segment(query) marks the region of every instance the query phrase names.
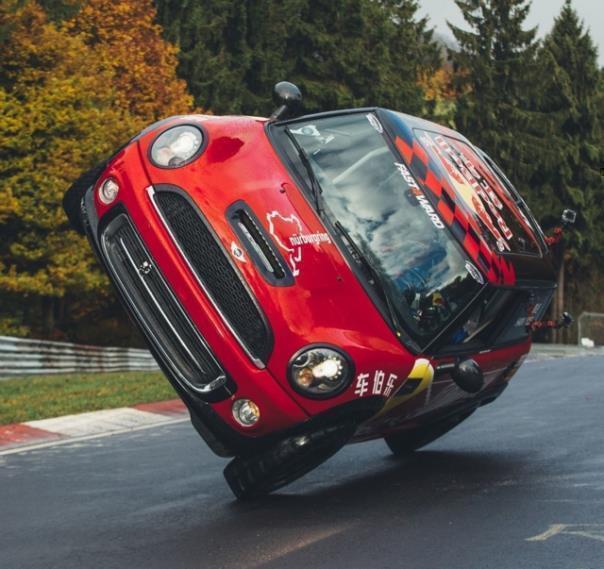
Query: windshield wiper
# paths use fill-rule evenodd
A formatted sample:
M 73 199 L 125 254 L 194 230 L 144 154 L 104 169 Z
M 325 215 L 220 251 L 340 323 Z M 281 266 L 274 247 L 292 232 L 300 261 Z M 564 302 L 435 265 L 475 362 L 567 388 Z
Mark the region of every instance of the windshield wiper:
M 382 298 L 388 314 L 391 326 L 395 329 L 397 336 L 401 336 L 399 320 L 395 309 L 386 290 L 383 282 L 377 270 L 372 263 L 360 248 L 340 222 L 336 221 L 334 225 L 346 240 L 359 262 L 364 266 L 370 277 L 369 283 L 377 289 L 378 293 Z
M 320 202 L 321 198 L 320 196 L 323 192 L 320 184 L 312 167 L 308 156 L 306 152 L 297 141 L 294 135 L 288 127 L 285 127 L 284 131 L 292 143 L 307 173 L 310 183 L 311 189 L 317 212 L 320 216 L 323 214 Z

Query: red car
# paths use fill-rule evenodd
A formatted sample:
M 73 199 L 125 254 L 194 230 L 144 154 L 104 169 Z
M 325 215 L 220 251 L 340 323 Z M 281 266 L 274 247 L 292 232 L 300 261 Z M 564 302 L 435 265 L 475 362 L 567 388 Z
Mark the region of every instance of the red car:
M 160 366 L 189 409 L 193 425 L 217 455 L 236 457 L 225 467 L 225 478 L 238 498 L 250 498 L 279 488 L 314 468 L 348 443 L 383 438 L 396 455 L 408 453 L 439 437 L 501 394 L 529 351 L 531 323 L 540 320 L 550 301 L 556 281 L 546 238 L 520 196 L 492 159 L 454 130 L 382 108 L 354 109 L 290 118 L 299 102 L 299 90 L 283 82 L 277 89 L 282 105 L 270 119 L 242 116 L 177 116 L 158 122 L 143 131 L 108 160 L 79 179 L 65 194 L 64 207 L 73 226 L 86 234 L 132 318 L 143 333 Z

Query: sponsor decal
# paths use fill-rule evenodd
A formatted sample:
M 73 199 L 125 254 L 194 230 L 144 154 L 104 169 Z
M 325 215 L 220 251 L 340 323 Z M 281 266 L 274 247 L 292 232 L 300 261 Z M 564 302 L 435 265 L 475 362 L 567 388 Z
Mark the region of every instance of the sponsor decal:
M 294 277 L 300 274 L 300 264 L 302 260 L 302 250 L 305 245 L 320 245 L 323 243 L 332 243 L 328 234 L 323 232 L 309 233 L 303 233 L 303 227 L 299 218 L 294 213 L 286 217 L 277 211 L 267 212 L 267 219 L 269 226 L 269 232 L 272 236 L 278 245 L 285 253 Z
M 382 134 L 383 132 L 383 127 L 381 123 L 377 117 L 374 114 L 370 113 L 366 115 L 366 117 L 371 125 L 378 133 Z
M 331 243 L 331 239 L 327 233 L 316 233 L 314 234 L 305 234 L 290 236 L 289 241 L 292 246 L 297 246 L 306 244 L 310 244 Z
M 484 284 L 484 279 L 482 273 L 477 269 L 475 265 L 468 261 L 466 261 L 465 267 L 467 271 L 475 281 L 482 285 Z
M 389 397 L 394 394 L 379 415 L 383 415 L 397 406 L 422 392 L 427 391 L 427 401 L 429 401 L 429 394 L 435 372 L 430 360 L 423 358 L 418 358 L 408 375 L 395 392 L 396 383 L 399 378 L 397 374 L 387 373 L 380 369 L 370 373 L 361 373 L 357 375 L 354 394 L 360 397 L 379 395 Z
M 234 258 L 241 262 L 246 262 L 244 251 L 233 241 L 231 244 L 230 249 L 232 254 Z
M 444 225 L 434 209 L 419 187 L 417 183 L 408 169 L 404 164 L 396 162 L 394 164 L 409 187 L 409 190 L 424 210 L 435 227 L 439 229 L 444 229 Z
M 439 158 L 455 188 L 468 208 L 474 212 L 494 238 L 497 248 L 501 252 L 511 251 L 508 242 L 514 235 L 501 215 L 503 204 L 489 183 L 467 156 L 458 149 L 453 147 L 442 135 L 432 135 L 422 134 L 421 140 L 425 147 L 429 148 Z
M 383 370 L 375 370 L 374 374 L 366 373 L 361 373 L 357 376 L 354 393 L 359 397 L 362 397 L 376 395 L 382 395 L 388 398 L 394 391 L 395 387 L 395 383 L 398 378 L 396 374 L 391 373 L 387 375 Z
M 406 378 L 400 384 L 398 388 L 388 400 L 382 410 L 378 413 L 377 418 L 387 418 L 384 424 L 393 427 L 404 421 L 405 415 L 395 410 L 411 399 L 423 394 L 424 400 L 424 405 L 428 405 L 430 401 L 431 393 L 435 371 L 431 361 L 425 358 L 419 358 L 415 360 L 413 367 Z

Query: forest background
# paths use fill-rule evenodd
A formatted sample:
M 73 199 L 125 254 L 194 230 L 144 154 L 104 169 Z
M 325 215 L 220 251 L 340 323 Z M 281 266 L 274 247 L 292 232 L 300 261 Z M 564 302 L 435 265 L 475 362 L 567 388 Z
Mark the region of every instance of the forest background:
M 383 106 L 423 117 L 456 128 L 494 157 L 525 198 L 546 231 L 556 226 L 563 208 L 574 208 L 579 214 L 575 230 L 567 235 L 564 253 L 557 252 L 559 291 L 551 310 L 555 318 L 563 308 L 577 315 L 584 311 L 604 312 L 604 141 L 604 70 L 599 67 L 597 48 L 569 0 L 542 41 L 525 23 L 531 7 L 529 0 L 454 0 L 466 24 L 451 28 L 456 46 L 444 46 L 412 0 L 0 0 L 0 334 L 110 345 L 138 345 L 142 342 L 132 329 L 86 243 L 68 225 L 60 204 L 64 190 L 83 172 L 98 163 L 149 123 L 169 115 L 191 113 L 268 115 L 273 110 L 272 85 L 284 78 L 302 87 L 305 113 L 357 106 Z M 577 330 L 571 329 L 556 339 L 574 343 Z

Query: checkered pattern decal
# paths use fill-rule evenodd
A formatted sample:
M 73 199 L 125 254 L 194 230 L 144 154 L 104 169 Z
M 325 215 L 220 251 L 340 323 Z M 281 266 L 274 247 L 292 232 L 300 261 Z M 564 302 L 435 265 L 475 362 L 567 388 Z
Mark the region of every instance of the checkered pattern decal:
M 474 219 L 457 203 L 456 195 L 445 174 L 440 167 L 426 152 L 409 128 L 401 128 L 396 139 L 396 145 L 405 162 L 428 198 L 442 219 L 465 249 L 474 262 L 492 283 L 503 285 L 513 285 L 516 280 L 515 270 L 513 266 L 508 260 L 491 249 L 480 235 L 480 229 Z

